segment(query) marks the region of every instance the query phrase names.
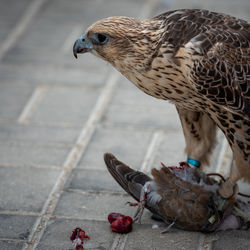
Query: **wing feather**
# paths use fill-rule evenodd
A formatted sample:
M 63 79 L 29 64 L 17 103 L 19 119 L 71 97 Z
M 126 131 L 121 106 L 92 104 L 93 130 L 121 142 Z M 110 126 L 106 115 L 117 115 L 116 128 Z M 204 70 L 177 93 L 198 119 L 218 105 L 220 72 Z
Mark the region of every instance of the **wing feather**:
M 205 10 L 192 9 L 188 10 L 184 10 L 171 11 L 158 16 L 153 19 L 157 20 L 161 20 L 165 30 L 162 35 L 161 51 L 164 55 L 164 48 L 169 58 L 173 57 L 173 62 L 178 62 L 177 58 L 178 51 L 184 48 L 191 59 L 192 63 L 191 71 L 189 76 L 192 84 L 198 92 L 211 101 L 234 113 L 239 113 L 248 119 L 250 118 L 250 24 L 243 20 L 224 14 L 212 12 Z M 169 56 L 170 52 L 173 55 Z

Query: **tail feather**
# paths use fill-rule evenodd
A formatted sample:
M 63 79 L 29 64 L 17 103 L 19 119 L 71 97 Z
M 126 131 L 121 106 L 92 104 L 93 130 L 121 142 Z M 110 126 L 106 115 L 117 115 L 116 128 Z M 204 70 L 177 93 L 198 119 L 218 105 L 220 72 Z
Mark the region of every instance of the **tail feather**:
M 144 185 L 147 181 L 151 181 L 151 178 L 143 173 L 132 169 L 122 162 L 118 160 L 115 156 L 109 153 L 105 153 L 104 156 L 104 160 L 106 165 L 109 172 L 125 191 L 138 201 L 140 200 L 141 189 L 142 189 Z

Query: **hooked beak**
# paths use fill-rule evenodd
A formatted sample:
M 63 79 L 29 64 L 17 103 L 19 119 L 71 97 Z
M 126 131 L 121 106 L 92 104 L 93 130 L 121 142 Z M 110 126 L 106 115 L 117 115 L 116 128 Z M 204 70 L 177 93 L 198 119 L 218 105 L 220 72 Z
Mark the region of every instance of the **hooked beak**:
M 93 49 L 93 45 L 91 41 L 87 39 L 85 35 L 83 35 L 75 41 L 73 48 L 73 53 L 75 57 L 76 58 L 77 58 L 77 54 L 80 54 L 88 52 L 92 50 Z

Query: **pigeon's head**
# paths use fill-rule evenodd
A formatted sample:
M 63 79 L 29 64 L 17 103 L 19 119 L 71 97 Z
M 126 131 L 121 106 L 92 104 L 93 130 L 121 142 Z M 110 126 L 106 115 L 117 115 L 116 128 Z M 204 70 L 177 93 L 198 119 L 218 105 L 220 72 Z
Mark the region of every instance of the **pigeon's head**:
M 153 52 L 154 45 L 152 39 L 152 33 L 148 29 L 150 21 L 141 21 L 135 18 L 116 16 L 118 17 L 111 17 L 103 19 L 91 25 L 81 37 L 77 39 L 73 47 L 73 53 L 76 58 L 78 54 L 90 52 L 106 61 L 110 63 L 119 70 L 130 67 L 143 68 L 147 67 L 148 60 Z

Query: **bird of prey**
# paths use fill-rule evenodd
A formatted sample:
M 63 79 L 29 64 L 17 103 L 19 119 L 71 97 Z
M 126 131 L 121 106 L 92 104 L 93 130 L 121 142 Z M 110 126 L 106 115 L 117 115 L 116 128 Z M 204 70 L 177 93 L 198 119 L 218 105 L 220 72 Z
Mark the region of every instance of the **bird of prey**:
M 90 52 L 111 64 L 140 89 L 151 96 L 172 102 L 176 107 L 180 118 L 186 143 L 186 151 L 189 163 L 197 167 L 201 164 L 208 164 L 210 155 L 215 144 L 216 128 L 219 127 L 227 138 L 233 152 L 233 161 L 229 178 L 218 189 L 222 197 L 227 198 L 233 195 L 237 181 L 243 178 L 246 182 L 250 182 L 250 24 L 246 21 L 228 15 L 197 9 L 182 9 L 164 13 L 149 20 L 139 20 L 134 18 L 118 16 L 106 18 L 96 22 L 87 29 L 85 34 L 76 40 L 73 49 L 75 57 L 80 53 Z
M 250 219 L 250 205 L 239 200 L 231 199 L 219 207 L 221 197 L 216 192 L 218 186 L 217 182 L 206 175 L 202 172 L 190 167 L 187 163 L 182 164 L 182 168 L 176 167 L 169 167 L 163 166 L 160 170 L 154 169 L 151 171 L 153 179 L 141 172 L 132 169 L 117 159 L 111 153 L 105 153 L 104 159 L 109 172 L 125 191 L 137 200 L 138 209 L 133 221 L 140 220 L 144 207 L 148 209 L 168 224 L 177 226 L 182 229 L 208 232 L 231 229 L 244 229 L 249 227 Z

